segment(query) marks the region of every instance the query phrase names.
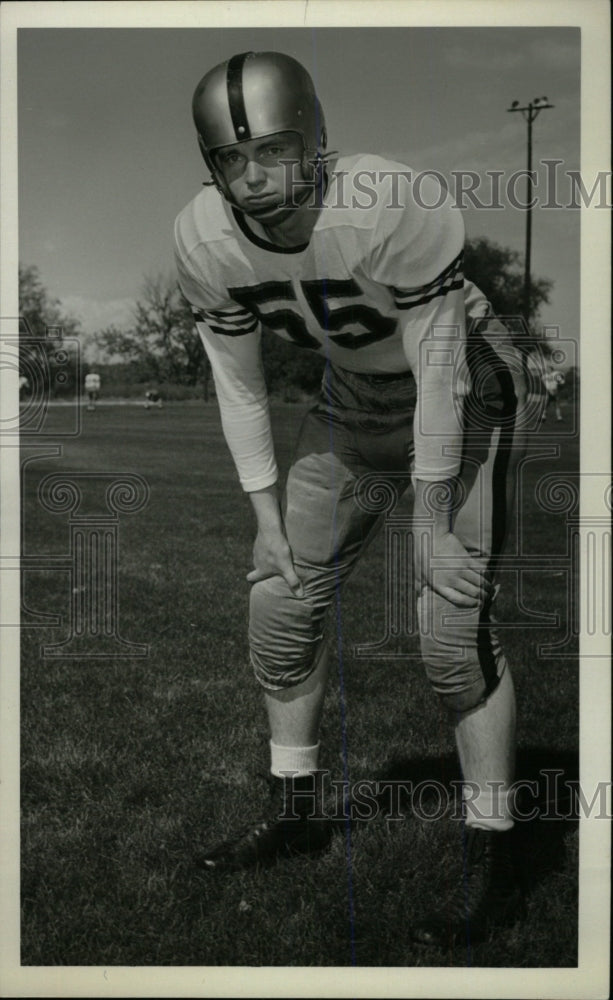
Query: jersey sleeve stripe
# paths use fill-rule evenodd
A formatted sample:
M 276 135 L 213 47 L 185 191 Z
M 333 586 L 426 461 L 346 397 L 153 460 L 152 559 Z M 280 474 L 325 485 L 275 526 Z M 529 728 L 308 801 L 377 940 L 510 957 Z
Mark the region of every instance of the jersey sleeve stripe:
M 213 323 L 207 321 L 207 327 L 213 332 L 219 335 L 235 337 L 239 336 L 243 336 L 253 332 L 257 329 L 258 324 L 257 320 L 254 320 L 252 325 L 248 328 L 228 328 L 220 327 Z
M 429 302 L 438 297 L 445 297 L 450 291 L 463 289 L 463 278 L 461 274 L 457 279 L 448 281 L 447 283 L 430 293 L 402 301 L 395 298 L 395 305 L 400 310 L 406 310 L 420 306 Z
M 237 318 L 246 317 L 251 315 L 247 310 L 241 307 L 237 306 L 238 307 L 221 310 L 213 310 L 215 309 L 206 310 L 207 315 L 220 319 L 231 318 Z
M 227 312 L 193 309 L 194 319 L 198 322 L 204 323 L 216 334 L 231 336 L 239 336 L 248 334 L 256 330 L 258 326 L 258 319 L 245 310 Z
M 418 287 L 406 289 L 401 289 L 397 287 L 392 287 L 396 306 L 400 309 L 407 309 L 427 302 L 454 289 L 462 288 L 464 281 L 462 268 L 463 264 L 463 251 L 461 251 L 444 270 L 432 281 Z

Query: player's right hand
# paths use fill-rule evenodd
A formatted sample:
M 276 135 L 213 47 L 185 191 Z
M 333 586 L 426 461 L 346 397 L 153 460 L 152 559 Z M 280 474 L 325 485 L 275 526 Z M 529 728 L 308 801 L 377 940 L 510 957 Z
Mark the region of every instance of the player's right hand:
M 295 596 L 300 598 L 304 597 L 304 591 L 300 580 L 295 571 L 290 547 L 285 536 L 280 529 L 259 529 L 254 543 L 253 554 L 254 569 L 247 574 L 247 582 L 254 583 L 275 576 L 282 576 Z

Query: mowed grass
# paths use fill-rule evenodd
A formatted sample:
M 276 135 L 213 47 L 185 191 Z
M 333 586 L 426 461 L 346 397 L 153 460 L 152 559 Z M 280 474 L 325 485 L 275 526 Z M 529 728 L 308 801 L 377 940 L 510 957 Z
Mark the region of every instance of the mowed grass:
M 146 658 L 43 658 L 40 647 L 64 640 L 68 631 L 71 582 L 67 572 L 34 569 L 25 574 L 22 655 L 22 961 L 24 965 L 569 966 L 576 965 L 578 824 L 567 807 L 559 820 L 524 823 L 518 833 L 526 895 L 526 919 L 481 945 L 426 950 L 410 943 L 410 924 L 432 906 L 440 905 L 461 871 L 461 826 L 449 813 L 435 821 L 424 814 L 438 802 L 402 800 L 402 819 L 387 819 L 385 808 L 375 819 L 353 825 L 340 823 L 330 851 L 318 859 L 283 861 L 270 870 L 222 876 L 198 868 L 198 850 L 260 815 L 267 796 L 268 736 L 260 694 L 249 667 L 246 634 L 248 583 L 254 527 L 249 502 L 240 489 L 220 431 L 216 404 L 171 404 L 161 412 L 111 404 L 83 414 L 82 434 L 74 439 L 58 437 L 69 422 L 66 408 L 51 409 L 43 443 L 62 441 L 62 456 L 32 456 L 43 448 L 24 450 L 24 540 L 28 555 L 67 555 L 69 513 L 50 513 L 41 507 L 36 490 L 44 477 L 55 472 L 137 473 L 150 485 L 149 503 L 138 513 L 120 515 L 118 533 L 118 629 L 123 639 L 150 647 Z M 354 646 L 378 642 L 385 633 L 385 553 L 382 533 L 345 589 L 338 617 L 337 648 L 323 721 L 321 763 L 335 779 L 433 780 L 447 788 L 458 775 L 451 727 L 422 673 L 416 636 L 400 637 L 394 658 L 355 656 Z M 522 625 L 502 632 L 518 693 L 518 777 L 539 779 L 539 794 L 549 794 L 539 771 L 554 768 L 576 778 L 578 738 L 578 678 L 572 643 L 557 657 L 543 658 L 538 649 L 563 637 L 569 585 L 554 557 L 564 557 L 567 542 L 564 515 L 543 511 L 535 501 L 535 484 L 547 473 L 572 473 L 578 465 L 577 438 L 560 437 L 561 455 L 527 463 L 523 479 L 522 526 L 524 552 L 542 557 L 539 570 L 523 575 L 520 608 L 512 575 L 499 599 L 499 617 Z M 273 413 L 279 460 L 285 471 L 304 408 L 278 404 Z M 50 629 L 36 624 L 39 612 L 62 614 L 62 625 Z M 545 629 L 529 614 L 558 613 L 561 627 Z M 104 484 L 93 479 L 94 506 L 103 511 Z M 540 431 L 531 448 L 546 441 Z

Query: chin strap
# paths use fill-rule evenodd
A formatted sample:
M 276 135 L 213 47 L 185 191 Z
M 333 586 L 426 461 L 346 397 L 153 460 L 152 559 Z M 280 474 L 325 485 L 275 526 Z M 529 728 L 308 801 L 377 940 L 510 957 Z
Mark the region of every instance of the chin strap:
M 324 154 L 318 154 L 316 158 L 318 162 L 320 162 L 323 164 L 327 164 L 332 157 L 339 155 L 339 151 L 332 150 L 327 152 Z

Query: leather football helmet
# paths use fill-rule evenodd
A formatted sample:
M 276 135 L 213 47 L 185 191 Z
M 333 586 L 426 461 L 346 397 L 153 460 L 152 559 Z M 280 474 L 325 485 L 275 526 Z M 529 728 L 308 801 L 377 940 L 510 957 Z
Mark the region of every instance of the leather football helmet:
M 215 149 L 285 131 L 297 132 L 303 140 L 302 174 L 305 181 L 316 181 L 317 166 L 326 150 L 326 133 L 324 115 L 309 74 L 294 58 L 275 52 L 248 52 L 236 55 L 210 70 L 199 83 L 194 93 L 192 108 L 200 149 L 215 184 L 224 196 L 230 200 L 228 187 L 214 160 Z

